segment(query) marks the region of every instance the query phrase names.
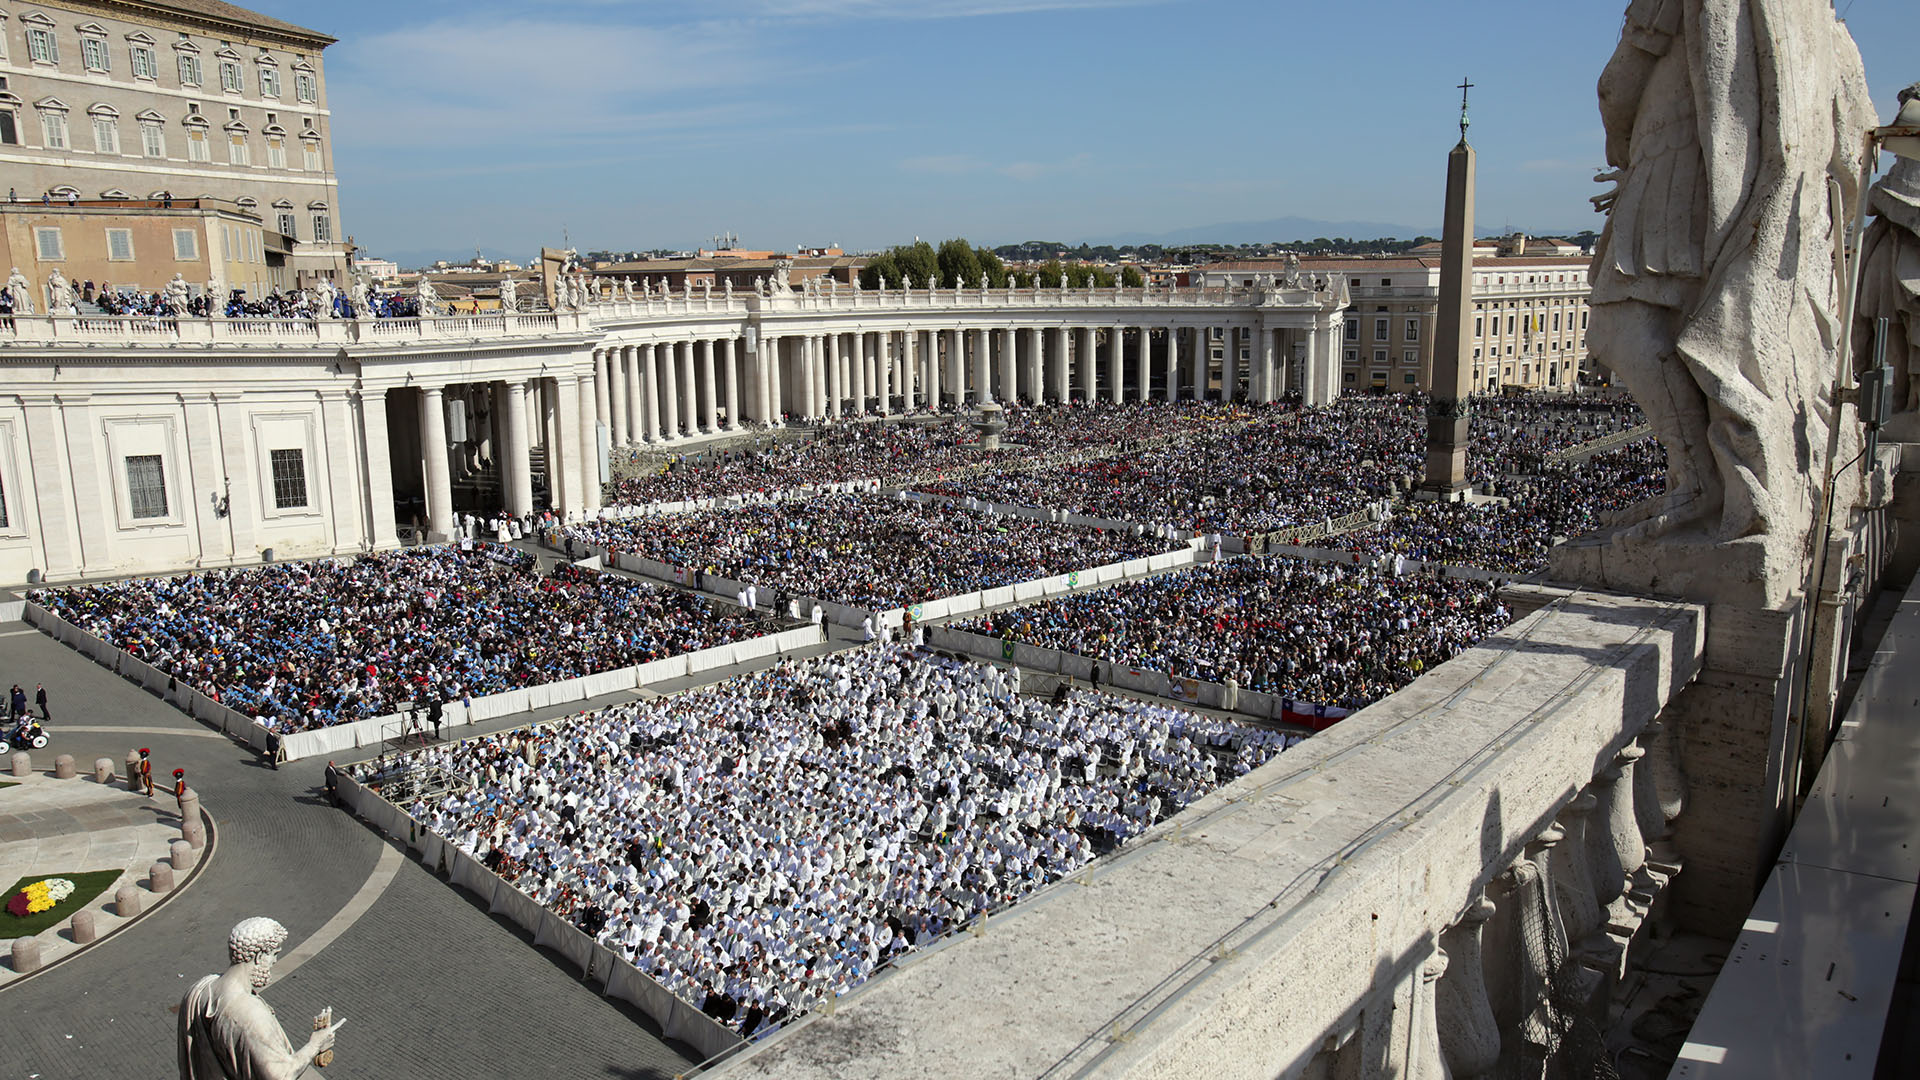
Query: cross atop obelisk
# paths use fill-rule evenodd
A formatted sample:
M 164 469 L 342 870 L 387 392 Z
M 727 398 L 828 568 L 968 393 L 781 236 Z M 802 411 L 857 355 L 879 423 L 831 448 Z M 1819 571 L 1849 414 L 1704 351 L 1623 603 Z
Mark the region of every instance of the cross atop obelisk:
M 1470 369 L 1475 185 L 1476 158 L 1465 137 L 1469 124 L 1467 95 L 1474 84 L 1462 79 L 1461 140 L 1449 155 L 1439 306 L 1429 413 L 1426 474 L 1419 496 L 1429 499 L 1453 499 L 1467 488 L 1466 455 L 1470 441 L 1469 396 L 1472 390 Z

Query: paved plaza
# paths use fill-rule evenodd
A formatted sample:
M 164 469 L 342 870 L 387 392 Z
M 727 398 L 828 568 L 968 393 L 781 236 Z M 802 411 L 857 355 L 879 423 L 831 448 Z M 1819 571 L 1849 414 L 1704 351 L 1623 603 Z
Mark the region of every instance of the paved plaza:
M 411 860 L 401 858 L 374 831 L 326 803 L 319 760 L 272 770 L 249 752 L 46 636 L 15 623 L 0 625 L 0 676 L 43 682 L 53 699 L 53 743 L 40 754 L 121 760 L 129 748 L 151 747 L 158 777 L 184 766 L 217 825 L 219 850 L 189 891 L 121 934 L 0 992 L 8 1030 L 0 1077 L 175 1077 L 175 1009 L 196 978 L 224 969 L 227 932 L 244 917 L 270 915 L 289 929 L 287 954 L 264 996 L 296 1037 L 303 1020 L 329 1004 L 346 1019 L 330 1080 L 364 1077 L 562 1076 L 634 1078 L 670 1077 L 689 1063 L 678 1048 L 662 1043 L 649 1020 L 584 986 L 571 968 Z M 530 1029 L 562 1016 L 571 1018 L 565 1038 L 530 1038 Z

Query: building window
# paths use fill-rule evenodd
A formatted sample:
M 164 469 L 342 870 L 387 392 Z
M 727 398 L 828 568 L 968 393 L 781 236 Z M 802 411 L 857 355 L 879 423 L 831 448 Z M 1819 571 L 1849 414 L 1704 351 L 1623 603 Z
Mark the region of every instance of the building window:
M 321 154 L 318 140 L 304 140 L 303 145 L 303 168 L 307 171 L 317 172 L 322 170 Z
M 19 140 L 17 116 L 14 110 L 10 109 L 0 108 L 0 144 L 11 145 L 19 145 Z
M 1406 385 L 1417 385 L 1417 377 L 1415 373 L 1411 372 L 1406 372 L 1403 376 L 1403 383 Z
M 96 151 L 103 154 L 119 154 L 119 145 L 117 120 L 110 116 L 96 115 L 92 120 Z
M 277 229 L 283 235 L 291 237 L 296 235 L 295 215 L 290 212 L 282 212 L 277 215 Z
M 30 58 L 36 62 L 48 64 L 58 64 L 57 42 L 52 30 L 38 27 L 29 27 L 26 32 Z
M 262 66 L 259 70 L 259 76 L 260 92 L 263 97 L 277 99 L 280 95 L 279 73 L 275 68 Z
M 64 110 L 48 108 L 40 110 L 40 115 L 43 137 L 43 145 L 48 149 L 69 149 L 67 118 Z
M 176 261 L 197 261 L 199 256 L 197 238 L 197 233 L 191 229 L 173 229 L 172 234 Z
M 108 256 L 111 261 L 134 261 L 134 250 L 132 230 L 124 228 L 108 228 L 106 233 Z
M 105 39 L 90 35 L 81 38 L 83 65 L 87 71 L 104 73 L 110 70 L 109 46 Z
M 211 159 L 208 133 L 205 128 L 196 127 L 189 130 L 188 135 L 188 152 L 189 160 L 193 162 L 208 163 Z
M 157 79 L 157 58 L 153 48 L 141 45 L 134 45 L 130 51 L 130 67 L 135 78 L 149 80 Z
M 1403 364 L 1410 366 L 1418 364 L 1419 360 L 1417 350 L 1408 349 L 1403 351 Z
M 1474 323 L 1474 335 L 1476 338 L 1484 336 L 1484 316 L 1476 316 Z
M 1384 318 L 1376 319 L 1374 340 L 1383 342 L 1389 340 L 1389 320 Z
M 162 158 L 166 156 L 164 129 L 161 123 L 144 121 L 140 123 L 143 153 L 147 158 Z
M 1358 319 L 1347 319 L 1345 326 L 1345 339 L 1348 341 L 1357 341 L 1359 336 L 1358 323 Z
M 1358 350 L 1353 348 L 1349 348 L 1345 350 L 1344 361 L 1348 365 L 1358 364 Z
M 304 469 L 303 451 L 299 449 L 282 449 L 270 451 L 271 468 L 275 507 L 282 510 L 308 507 L 307 482 Z
M 297 99 L 302 102 L 311 103 L 317 101 L 317 80 L 311 72 L 296 72 L 295 76 L 296 94 Z
M 161 455 L 132 455 L 125 459 L 128 487 L 130 515 L 135 519 L 165 518 L 168 514 L 167 498 L 162 459 Z
M 1387 365 L 1388 361 L 1388 350 L 1384 349 L 1375 349 L 1373 356 L 1373 363 L 1378 367 L 1383 367 Z
M 324 244 L 331 243 L 331 223 L 330 216 L 324 212 L 314 213 L 312 220 L 313 230 L 313 243 L 318 244 Z
M 1408 318 L 1405 323 L 1405 340 L 1411 342 L 1419 340 L 1419 319 L 1415 318 Z
M 237 62 L 229 60 L 221 60 L 219 66 L 222 91 L 234 93 L 239 93 L 243 91 L 242 71 L 240 66 Z
M 202 72 L 199 57 L 191 53 L 181 52 L 178 58 L 178 64 L 179 76 L 182 86 L 197 87 L 202 85 Z
M 34 229 L 38 259 L 43 262 L 64 260 L 64 249 L 61 229 L 57 227 L 38 227 Z
M 1356 382 L 1356 373 L 1352 371 L 1345 371 L 1343 381 L 1346 383 L 1351 384 Z
M 286 169 L 285 139 L 277 138 L 268 138 L 267 143 L 268 167 L 278 169 Z
M 229 134 L 229 159 L 231 164 L 244 166 L 250 164 L 250 155 L 245 133 L 233 132 Z

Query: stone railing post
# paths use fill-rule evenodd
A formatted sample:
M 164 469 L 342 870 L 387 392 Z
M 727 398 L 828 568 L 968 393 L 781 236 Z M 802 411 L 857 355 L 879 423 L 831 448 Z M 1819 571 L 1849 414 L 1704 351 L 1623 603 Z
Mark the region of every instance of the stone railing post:
M 1412 1080 L 1449 1080 L 1448 1066 L 1443 1054 L 1442 1030 L 1438 1002 L 1439 986 L 1450 967 L 1450 958 L 1434 937 L 1427 939 L 1431 952 L 1417 970 L 1417 980 L 1413 987 L 1413 1008 L 1409 1023 L 1409 1059 L 1404 1070 L 1396 1075 Z
M 1595 873 L 1595 901 L 1607 910 L 1610 921 L 1619 922 L 1626 913 L 1620 903 L 1630 879 L 1644 863 L 1645 847 L 1633 805 L 1632 767 L 1646 752 L 1637 746 L 1627 745 L 1595 779 L 1594 790 L 1598 800 L 1598 828 L 1589 828 L 1588 845 Z
M 1592 811 L 1599 802 L 1591 790 L 1583 791 L 1562 810 L 1556 819 L 1556 826 L 1564 832 L 1568 840 L 1564 858 L 1557 860 L 1554 877 L 1569 941 L 1576 949 L 1591 934 L 1601 929 L 1602 922 L 1600 908 L 1595 895 L 1589 838 Z
M 1496 911 L 1496 906 L 1483 894 L 1469 904 L 1459 919 L 1439 935 L 1440 954 L 1447 960 L 1445 975 L 1436 989 L 1436 1013 L 1441 1049 L 1453 1080 L 1475 1080 L 1492 1075 L 1499 1062 L 1501 1040 L 1486 981 L 1481 929 Z

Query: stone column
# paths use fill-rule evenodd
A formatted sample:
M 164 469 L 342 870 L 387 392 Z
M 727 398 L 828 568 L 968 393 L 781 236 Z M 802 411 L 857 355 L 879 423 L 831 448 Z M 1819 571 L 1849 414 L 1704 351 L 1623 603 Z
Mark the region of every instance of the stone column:
M 927 332 L 927 353 L 925 359 L 926 378 L 925 391 L 925 399 L 930 411 L 937 412 L 940 408 L 943 389 L 942 368 L 942 331 L 934 330 Z
M 506 382 L 507 405 L 506 420 L 506 459 L 504 464 L 503 485 L 508 513 L 517 516 L 531 513 L 533 505 L 528 416 L 525 384 L 517 379 Z
M 629 393 L 635 395 L 638 409 L 630 407 L 629 412 L 641 418 L 639 424 L 641 435 L 629 438 L 631 443 L 655 443 L 661 438 L 661 411 L 659 407 L 659 386 L 656 345 L 649 344 L 638 347 L 631 358 L 639 367 L 638 377 L 630 377 L 625 381 Z
M 1321 366 L 1318 354 L 1321 338 L 1317 328 L 1308 332 L 1305 344 L 1306 348 L 1302 370 L 1302 381 L 1301 386 L 1303 407 L 1311 407 L 1316 404 L 1320 393 L 1317 384 Z
M 1275 367 L 1276 347 L 1274 330 L 1268 328 L 1262 330 L 1260 352 L 1261 361 L 1258 398 L 1261 403 L 1272 403 L 1278 399 L 1274 387 L 1276 375 Z
M 1044 383 L 1045 379 L 1045 344 L 1046 332 L 1043 328 L 1034 327 L 1027 330 L 1027 351 L 1024 382 L 1027 399 L 1037 407 L 1045 401 Z
M 678 342 L 675 347 L 678 363 L 678 383 L 674 414 L 679 430 L 690 436 L 697 433 L 697 389 L 695 373 L 693 341 Z
M 658 401 L 657 406 L 662 441 L 673 441 L 679 438 L 679 379 L 675 345 L 671 343 L 660 343 L 656 348 Z
M 1079 345 L 1075 357 L 1080 383 L 1080 400 L 1090 404 L 1097 400 L 1097 368 L 1098 358 L 1095 329 L 1089 325 L 1081 328 Z
M 902 337 L 903 356 L 901 393 L 904 411 L 910 413 L 914 410 L 918 388 L 920 341 L 920 332 L 916 330 L 904 331 Z
M 1239 379 L 1239 328 L 1230 325 L 1224 328 L 1220 377 L 1221 382 L 1220 397 L 1223 404 L 1232 401 L 1237 394 Z
M 825 415 L 829 419 L 836 419 L 840 416 L 842 403 L 846 396 L 846 382 L 840 346 L 840 334 L 828 334 L 825 341 L 826 357 L 827 398 Z M 856 403 L 849 403 L 846 408 L 848 415 L 857 415 L 858 411 Z
M 548 447 L 552 458 L 551 471 L 557 482 L 554 486 L 553 508 L 563 521 L 576 520 L 586 513 L 585 482 L 586 461 L 583 451 L 581 405 L 577 378 L 561 375 L 549 382 L 549 393 L 554 413 L 555 440 Z
M 966 358 L 966 332 L 956 329 L 945 330 L 947 349 L 947 395 L 957 408 L 964 406 L 966 399 L 967 371 Z
M 1481 935 L 1482 927 L 1494 913 L 1495 905 L 1483 895 L 1471 902 L 1458 921 L 1441 933 L 1440 945 L 1449 963 L 1436 991 L 1436 1013 L 1442 1049 L 1452 1080 L 1481 1080 L 1492 1075 L 1499 1063 L 1501 1038 L 1486 984 Z
M 1136 401 L 1145 402 L 1151 399 L 1151 376 L 1153 369 L 1152 354 L 1153 350 L 1152 329 L 1144 325 L 1135 328 L 1136 336 L 1138 340 L 1138 351 Z
M 763 381 L 763 399 L 766 403 L 764 421 L 773 425 L 784 424 L 784 414 L 780 376 L 781 350 L 780 339 L 775 336 L 763 336 L 761 340 L 761 374 Z
M 814 393 L 812 418 L 818 419 L 824 416 L 825 400 L 827 394 L 825 352 L 825 335 L 813 335 L 808 338 L 811 346 L 810 354 L 812 366 L 810 376 Z
M 1010 404 L 1017 402 L 1018 394 L 1017 332 L 1010 327 L 996 332 L 999 339 L 998 374 L 999 387 L 997 400 Z
M 1316 351 L 1318 364 L 1315 376 L 1316 390 L 1313 405 L 1329 405 L 1339 397 L 1342 389 L 1341 374 L 1342 365 L 1338 337 L 1341 330 L 1340 323 L 1322 315 L 1319 320 L 1323 325 L 1316 328 L 1315 334 L 1317 342 Z
M 1194 344 L 1191 366 L 1191 382 L 1193 389 L 1193 400 L 1202 401 L 1207 398 L 1211 363 L 1211 333 L 1207 326 L 1192 328 Z
M 597 422 L 611 430 L 611 409 L 610 386 L 615 385 L 615 379 L 610 376 L 610 372 L 622 350 L 616 347 L 596 351 L 595 356 L 594 378 L 596 413 Z
M 578 383 L 580 413 L 581 497 L 580 501 L 582 512 L 589 515 L 595 514 L 602 507 L 602 493 L 597 432 L 599 412 L 602 406 L 600 391 L 602 381 L 596 368 L 596 375 L 579 378 Z
M 1125 402 L 1124 383 L 1124 367 L 1125 333 L 1124 328 L 1116 324 L 1109 329 L 1110 337 L 1108 361 L 1108 400 L 1116 404 Z
M 710 434 L 718 431 L 718 389 L 714 361 L 713 339 L 702 339 L 698 345 L 702 395 L 700 401 L 703 411 L 702 415 L 704 430 Z
M 454 529 L 450 474 L 450 461 L 443 390 L 438 386 L 423 388 L 420 393 L 420 427 L 422 452 L 425 463 L 425 490 L 427 505 L 428 539 L 433 542 L 443 542 L 452 538 Z
M 726 431 L 736 431 L 740 429 L 740 410 L 741 400 L 739 383 L 740 379 L 739 361 L 736 353 L 737 337 L 730 336 L 722 340 L 721 364 L 725 378 Z
M 975 330 L 973 334 L 974 361 L 973 365 L 974 387 L 973 400 L 978 403 L 989 403 L 995 400 L 992 390 L 991 345 L 988 330 Z
M 893 359 L 891 355 L 893 344 L 893 334 L 889 332 L 878 332 L 874 335 L 875 355 L 875 365 L 877 376 L 877 403 L 879 415 L 886 416 L 891 414 L 891 400 L 893 389 Z
M 864 415 L 868 412 L 867 404 L 869 392 L 865 363 L 861 355 L 862 335 L 856 334 L 846 339 L 847 350 L 842 359 L 843 369 L 851 373 L 852 397 L 850 412 L 854 415 Z M 836 333 L 833 337 L 837 349 L 842 337 Z
M 629 376 L 630 361 L 625 348 L 609 351 L 608 360 L 612 373 L 612 384 L 620 387 L 623 391 L 606 403 L 610 414 L 610 435 L 613 446 L 626 446 L 630 439 L 629 414 L 629 395 L 624 392 L 630 381 Z
M 1176 327 L 1170 326 L 1165 329 L 1166 345 L 1166 379 L 1164 389 L 1164 400 L 1170 403 L 1179 400 L 1179 388 L 1181 380 L 1179 338 L 1180 330 Z
M 1071 397 L 1069 384 L 1070 332 L 1064 327 L 1057 327 L 1052 331 L 1053 343 L 1050 383 L 1048 390 L 1048 399 L 1055 402 L 1067 402 Z

